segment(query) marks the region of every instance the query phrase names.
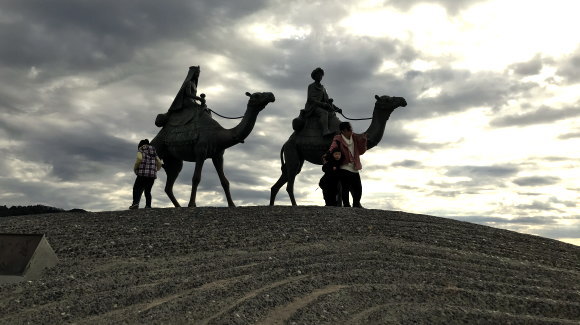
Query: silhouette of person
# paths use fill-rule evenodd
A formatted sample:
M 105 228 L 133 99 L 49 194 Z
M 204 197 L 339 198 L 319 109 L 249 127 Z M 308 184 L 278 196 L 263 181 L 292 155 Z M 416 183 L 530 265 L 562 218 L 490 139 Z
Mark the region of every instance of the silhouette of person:
M 156 178 L 157 171 L 161 170 L 162 163 L 158 156 L 154 147 L 150 145 L 148 139 L 144 139 L 139 142 L 138 147 L 137 159 L 134 165 L 134 171 L 137 176 L 133 188 L 133 202 L 129 209 L 138 209 L 140 200 L 143 193 L 145 191 L 146 204 L 145 208 L 151 208 L 152 197 L 151 192 L 152 187 Z
M 198 105 L 195 101 L 197 100 L 201 102 L 201 107 L 205 106 L 205 95 L 201 93 L 201 97 L 197 97 L 197 89 L 198 81 L 200 73 L 200 66 L 191 66 L 185 79 L 182 85 L 170 107 L 168 112 L 176 111 L 181 109 L 186 106 L 191 104 Z
M 363 208 L 360 202 L 362 195 L 362 186 L 359 171 L 363 168 L 359 157 L 367 151 L 367 133 L 359 134 L 353 133 L 351 124 L 348 122 L 341 122 L 339 126 L 340 134 L 335 136 L 329 149 L 331 151 L 338 147 L 342 154 L 342 165 L 340 166 L 339 177 L 342 188 L 342 201 L 344 207 L 350 207 L 349 198 L 349 193 L 352 194 L 353 202 L 353 207 Z
M 323 163 L 322 170 L 324 173 L 323 177 L 319 180 L 319 185 L 322 190 L 326 206 L 337 206 L 339 199 L 337 196 L 339 191 L 339 180 L 340 166 L 342 163 L 342 154 L 340 148 L 336 147 L 332 152 L 329 152 L 322 156 Z
M 328 115 L 329 111 L 334 111 L 334 107 L 332 103 L 332 99 L 330 99 L 325 88 L 321 83 L 324 73 L 323 69 L 318 67 L 312 71 L 311 76 L 314 81 L 308 87 L 307 99 L 304 110 L 307 118 L 309 116 L 317 116 L 321 127 L 323 135 L 329 135 L 335 133 L 328 128 Z

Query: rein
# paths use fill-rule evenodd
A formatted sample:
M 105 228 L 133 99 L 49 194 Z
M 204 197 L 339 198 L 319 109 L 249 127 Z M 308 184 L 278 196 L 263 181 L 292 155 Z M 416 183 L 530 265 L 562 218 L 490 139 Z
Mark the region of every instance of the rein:
M 209 111 L 215 114 L 220 117 L 227 119 L 240 119 L 244 117 L 245 116 L 234 117 L 230 117 L 222 115 L 218 113 L 213 110 L 208 108 Z M 339 114 L 343 116 L 345 119 L 350 120 L 371 120 L 372 118 L 373 117 L 367 118 L 350 118 L 346 116 L 341 112 Z
M 228 119 L 240 119 L 244 117 L 245 116 L 234 117 L 230 117 L 224 116 L 218 113 L 213 110 L 208 108 L 209 111 L 223 118 Z
M 367 118 L 349 118 L 345 116 L 342 112 L 337 112 L 341 115 L 346 119 L 349 120 L 371 120 L 372 118 L 373 117 Z

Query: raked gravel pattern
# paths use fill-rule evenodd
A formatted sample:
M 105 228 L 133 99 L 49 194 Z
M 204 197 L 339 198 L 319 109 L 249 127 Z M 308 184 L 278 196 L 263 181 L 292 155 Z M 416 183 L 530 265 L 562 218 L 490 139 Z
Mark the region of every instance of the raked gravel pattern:
M 260 207 L 149 209 L 92 213 L 68 213 L 0 218 L 0 233 L 45 233 L 60 260 L 57 266 L 46 271 L 40 280 L 0 285 L 0 324 L 363 324 L 580 324 L 580 247 L 549 239 L 437 217 L 382 210 L 324 207 Z

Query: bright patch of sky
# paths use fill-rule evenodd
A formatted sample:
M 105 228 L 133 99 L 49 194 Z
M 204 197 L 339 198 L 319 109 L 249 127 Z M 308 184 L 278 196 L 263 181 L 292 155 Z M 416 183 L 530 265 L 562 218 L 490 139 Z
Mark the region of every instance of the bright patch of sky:
M 477 4 L 461 12 L 456 16 L 450 16 L 444 8 L 436 4 L 419 4 L 405 12 L 392 7 L 383 7 L 382 2 L 375 1 L 365 2 L 358 6 L 353 6 L 351 15 L 341 20 L 340 25 L 345 31 L 356 35 L 376 37 L 394 37 L 434 56 L 449 56 L 455 58 L 453 66 L 457 68 L 466 68 L 472 70 L 502 70 L 513 62 L 525 61 L 537 53 L 554 56 L 573 51 L 580 41 L 580 33 L 567 32 L 580 29 L 580 22 L 577 18 L 577 14 L 580 10 L 580 2 L 566 0 L 544 1 L 510 0 L 496 0 Z

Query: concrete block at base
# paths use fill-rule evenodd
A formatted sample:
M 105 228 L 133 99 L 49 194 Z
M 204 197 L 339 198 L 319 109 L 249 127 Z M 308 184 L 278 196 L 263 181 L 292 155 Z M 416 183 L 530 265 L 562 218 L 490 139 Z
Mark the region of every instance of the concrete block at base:
M 58 259 L 52 248 L 48 242 L 44 234 L 14 234 L 0 233 L 0 283 L 10 283 L 22 281 L 39 279 L 44 269 L 55 266 L 58 262 Z

